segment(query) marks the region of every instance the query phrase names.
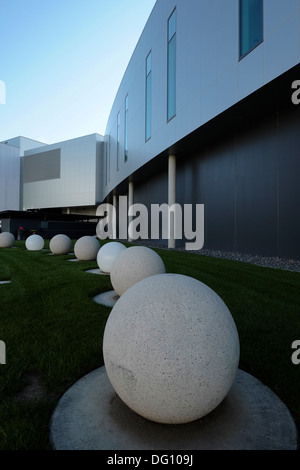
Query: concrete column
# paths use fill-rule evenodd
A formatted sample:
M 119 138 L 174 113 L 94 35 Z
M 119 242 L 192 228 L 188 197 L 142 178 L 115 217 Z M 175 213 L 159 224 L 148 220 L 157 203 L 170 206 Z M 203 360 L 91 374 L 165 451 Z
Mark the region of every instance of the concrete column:
M 176 157 L 170 154 L 168 162 L 168 203 L 169 207 L 176 203 Z M 175 221 L 173 215 L 170 219 L 170 228 L 169 233 L 168 248 L 175 248 L 176 244 L 175 237 Z
M 113 206 L 114 208 L 112 220 L 113 231 L 112 234 L 112 238 L 115 239 L 117 238 L 117 223 L 116 216 L 118 208 L 118 203 L 117 196 L 115 193 L 113 196 Z
M 133 205 L 134 201 L 133 202 L 134 188 L 134 183 L 131 181 L 129 181 L 128 190 L 128 208 Z M 129 225 L 132 218 L 133 217 L 128 217 L 128 225 Z M 128 241 L 131 242 L 133 241 L 129 235 L 128 236 Z

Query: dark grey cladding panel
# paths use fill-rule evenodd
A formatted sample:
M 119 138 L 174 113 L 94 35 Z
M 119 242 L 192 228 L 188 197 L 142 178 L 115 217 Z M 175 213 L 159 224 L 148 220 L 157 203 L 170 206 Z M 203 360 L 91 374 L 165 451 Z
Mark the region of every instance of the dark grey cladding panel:
M 56 149 L 44 152 L 41 152 L 37 154 L 25 156 L 23 160 L 23 182 L 27 183 L 48 180 L 60 178 L 60 165 L 61 153 L 60 149 Z

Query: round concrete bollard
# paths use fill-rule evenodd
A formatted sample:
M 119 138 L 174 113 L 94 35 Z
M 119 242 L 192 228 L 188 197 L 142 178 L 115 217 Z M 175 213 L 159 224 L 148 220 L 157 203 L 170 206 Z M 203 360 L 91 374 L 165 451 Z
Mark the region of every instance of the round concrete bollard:
M 229 392 L 234 381 L 238 369 L 240 348 L 238 333 L 232 315 L 223 301 L 211 288 L 194 278 L 177 274 L 163 274 L 152 276 L 136 283 L 123 294 L 113 308 L 107 321 L 104 333 L 103 346 L 104 361 L 108 377 L 114 389 L 124 403 L 138 414 L 152 421 L 167 424 L 179 424 L 194 421 L 208 414 L 220 404 Z
M 100 243 L 95 237 L 91 236 L 83 236 L 77 240 L 74 246 L 74 253 L 77 259 L 81 261 L 92 261 L 97 259 L 97 255 L 100 248 Z
M 137 282 L 143 279 L 153 275 L 165 273 L 165 266 L 160 256 L 153 250 L 147 247 L 138 246 L 134 246 L 128 248 L 119 254 L 112 266 L 110 274 L 110 278 L 114 291 L 120 296 L 130 287 Z
M 50 240 L 49 247 L 51 252 L 56 255 L 61 255 L 69 253 L 69 252 L 72 248 L 72 242 L 70 238 L 67 235 L 63 234 L 57 234 Z
M 5 248 L 9 248 L 13 246 L 15 242 L 15 238 L 13 234 L 10 232 L 2 232 L 0 235 L 0 247 Z
M 44 240 L 41 236 L 37 234 L 33 234 L 28 237 L 25 242 L 25 247 L 26 245 L 27 250 L 32 251 L 39 251 L 43 249 L 44 247 Z
M 108 242 L 101 247 L 97 255 L 97 263 L 101 271 L 105 272 L 106 273 L 110 273 L 113 264 L 119 254 L 125 249 L 126 249 L 126 246 L 121 243 L 117 242 Z

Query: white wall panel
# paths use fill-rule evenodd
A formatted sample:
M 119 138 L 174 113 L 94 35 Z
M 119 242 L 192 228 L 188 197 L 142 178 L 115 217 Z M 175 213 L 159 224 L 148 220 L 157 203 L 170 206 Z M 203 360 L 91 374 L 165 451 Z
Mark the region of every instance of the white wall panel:
M 239 86 L 238 84 L 239 99 L 243 99 L 250 94 L 264 85 L 264 51 L 263 44 L 261 44 L 249 54 L 240 61 L 238 65 L 238 78 Z
M 23 203 L 24 209 L 41 208 L 69 207 L 76 206 L 95 205 L 101 202 L 102 198 L 101 193 L 101 200 L 97 200 L 96 192 L 96 184 L 102 182 L 102 171 L 98 172 L 97 159 L 104 157 L 98 153 L 103 150 L 96 143 L 102 141 L 102 137 L 96 134 L 91 135 L 47 146 L 47 150 L 51 150 L 56 148 L 60 149 L 61 157 L 60 177 L 55 179 L 51 179 L 44 181 L 24 184 Z M 44 148 L 25 152 L 25 157 L 31 155 L 38 155 L 40 151 L 44 151 Z
M 0 144 L 0 211 L 11 210 L 20 210 L 20 154 L 18 148 L 5 144 Z

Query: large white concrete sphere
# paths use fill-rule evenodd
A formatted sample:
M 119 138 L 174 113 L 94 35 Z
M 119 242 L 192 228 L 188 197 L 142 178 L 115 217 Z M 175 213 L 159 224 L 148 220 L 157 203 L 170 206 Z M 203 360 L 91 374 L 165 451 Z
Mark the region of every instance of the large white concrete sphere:
M 100 242 L 95 238 L 97 237 L 89 236 L 83 236 L 77 240 L 74 246 L 74 253 L 77 259 L 81 261 L 90 261 L 95 260 L 97 259 L 97 255 L 100 248 Z
M 209 287 L 196 279 L 178 274 L 163 274 L 152 276 L 136 283 L 123 294 L 113 308 L 107 321 L 104 333 L 103 346 L 104 361 L 108 377 L 114 389 L 124 403 L 135 412 L 151 421 L 168 424 L 179 424 L 194 421 L 208 414 L 220 404 L 228 393 L 235 379 L 238 367 L 240 350 L 238 332 L 232 316 L 222 299 Z
M 13 246 L 15 241 L 15 238 L 13 234 L 9 232 L 4 232 L 0 233 L 0 247 L 7 248 L 9 248 Z
M 50 241 L 49 245 L 50 251 L 54 254 L 58 255 L 67 254 L 72 248 L 72 242 L 70 238 L 67 235 L 63 234 L 56 234 Z
M 110 274 L 110 278 L 114 291 L 120 296 L 130 287 L 137 282 L 143 279 L 153 275 L 165 273 L 165 266 L 160 256 L 153 250 L 147 247 L 139 246 L 134 246 L 122 251 L 116 259 L 111 268 Z
M 110 273 L 112 265 L 119 254 L 125 249 L 126 249 L 126 246 L 121 243 L 117 242 L 108 242 L 101 247 L 97 255 L 97 263 L 101 271 L 105 272 L 106 273 Z
M 26 245 L 27 250 L 32 251 L 39 251 L 43 249 L 44 247 L 44 240 L 41 236 L 37 234 L 33 234 L 28 237 L 25 242 L 25 247 Z

